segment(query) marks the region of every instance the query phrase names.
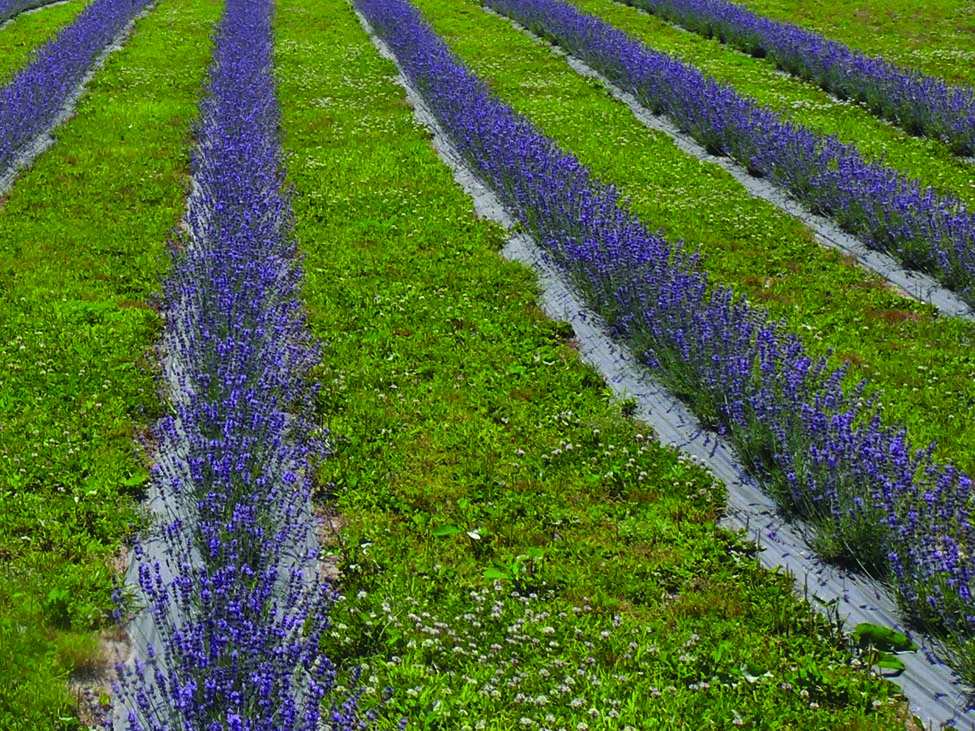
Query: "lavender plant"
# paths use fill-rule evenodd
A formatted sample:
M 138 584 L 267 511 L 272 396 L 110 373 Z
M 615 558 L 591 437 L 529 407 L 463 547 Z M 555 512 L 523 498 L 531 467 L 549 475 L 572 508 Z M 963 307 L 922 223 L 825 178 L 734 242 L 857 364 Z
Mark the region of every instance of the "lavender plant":
M 95 0 L 52 40 L 33 53 L 30 63 L 16 74 L 0 91 L 0 175 L 8 174 L 22 150 L 55 121 L 67 100 L 76 92 L 85 75 L 100 54 L 138 13 L 148 7 L 152 0 Z
M 786 119 L 668 55 L 654 51 L 597 18 L 584 14 L 559 0 L 484 0 L 485 5 L 518 21 L 536 33 L 553 40 L 635 96 L 655 114 L 665 114 L 712 153 L 728 155 L 753 173 L 778 183 L 815 212 L 830 216 L 843 228 L 860 237 L 873 248 L 891 253 L 908 268 L 931 273 L 944 285 L 956 291 L 971 305 L 975 304 L 975 220 L 962 201 L 951 195 L 942 195 L 880 162 L 868 162 L 854 144 L 847 144 Z
M 956 660 L 972 650 L 970 546 L 975 545 L 967 510 L 970 479 L 932 460 L 932 448 L 915 449 L 902 429 L 884 424 L 875 401 L 864 397 L 863 385 L 848 384 L 845 370 L 829 370 L 826 361 L 810 358 L 798 337 L 726 288 L 713 286 L 694 255 L 648 231 L 621 202 L 615 189 L 594 179 L 586 168 L 492 96 L 486 87 L 460 64 L 412 6 L 402 0 L 360 0 L 356 5 L 395 54 L 405 75 L 422 95 L 459 152 L 617 332 L 667 384 L 707 420 L 731 438 L 755 473 L 786 508 L 815 524 L 819 543 L 837 558 L 860 565 L 875 575 L 889 576 L 909 613 L 949 631 L 951 658 L 969 683 L 975 683 L 975 667 Z
M 862 103 L 873 113 L 901 127 L 910 134 L 941 140 L 957 155 L 971 155 L 975 150 L 975 90 L 967 86 L 950 85 L 941 79 L 890 63 L 882 58 L 864 54 L 838 42 L 788 23 L 773 21 L 727 0 L 621 0 L 627 4 L 645 10 L 703 36 L 716 39 L 754 56 L 770 58 L 781 69 L 796 76 L 813 81 L 829 92 L 843 99 L 852 99 Z
M 316 430 L 311 409 L 315 388 L 309 373 L 321 350 L 307 330 L 299 296 L 301 274 L 277 136 L 278 117 L 272 72 L 271 2 L 229 0 L 218 30 L 208 89 L 201 107 L 193 165 L 195 187 L 188 201 L 185 232 L 172 247 L 173 269 L 164 286 L 165 329 L 161 345 L 163 384 L 172 412 L 157 425 L 158 455 L 152 472 L 154 525 L 136 549 L 139 591 L 145 604 L 143 654 L 132 667 L 121 668 L 116 700 L 118 723 L 129 729 L 274 729 L 361 728 L 370 714 L 359 714 L 355 692 L 335 704 L 326 720 L 320 710 L 335 682 L 335 668 L 317 651 L 335 595 L 319 574 L 315 522 L 309 508 L 312 464 L 326 454 L 326 436 Z

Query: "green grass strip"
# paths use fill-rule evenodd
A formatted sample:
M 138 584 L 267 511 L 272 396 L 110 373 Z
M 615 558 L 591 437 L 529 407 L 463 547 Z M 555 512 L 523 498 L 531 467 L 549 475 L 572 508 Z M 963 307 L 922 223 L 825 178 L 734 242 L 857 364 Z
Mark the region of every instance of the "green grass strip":
M 13 19 L 0 30 L 0 85 L 6 84 L 14 73 L 26 64 L 30 53 L 55 36 L 61 29 L 69 24 L 85 8 L 85 3 L 80 0 L 72 0 L 71 2 L 20 15 Z
M 585 13 L 597 16 L 655 50 L 669 54 L 709 75 L 746 96 L 803 125 L 837 137 L 844 143 L 855 144 L 867 160 L 882 158 L 886 164 L 940 191 L 955 194 L 975 210 L 975 166 L 952 154 L 947 145 L 930 139 L 912 136 L 878 118 L 859 105 L 838 101 L 815 85 L 778 72 L 771 61 L 753 58 L 717 41 L 677 29 L 658 18 L 612 0 L 571 0 L 573 4 Z
M 974 325 L 937 316 L 932 309 L 893 293 L 880 278 L 863 272 L 836 252 L 821 249 L 800 224 L 767 203 L 751 198 L 725 171 L 681 153 L 666 135 L 646 130 L 623 105 L 612 100 L 598 82 L 583 79 L 545 45 L 512 27 L 508 21 L 476 9 L 475 3 L 446 5 L 439 0 L 419 0 L 417 4 L 454 49 L 500 96 L 595 171 L 601 179 L 618 185 L 623 194 L 632 198 L 632 208 L 649 226 L 662 229 L 668 240 L 682 239 L 703 255 L 703 263 L 718 282 L 726 283 L 788 322 L 815 354 L 834 348 L 834 361 L 850 361 L 854 374 L 869 378 L 873 387 L 881 389 L 889 418 L 905 423 L 918 444 L 938 441 L 941 457 L 973 470 L 975 459 L 968 423 L 975 414 L 975 360 L 971 355 L 975 334 Z
M 971 4 L 962 0 L 928 0 L 920 3 L 913 0 L 859 0 L 855 4 L 839 0 L 735 0 L 755 11 L 774 19 L 797 24 L 874 55 L 881 55 L 891 62 L 918 69 L 926 74 L 944 77 L 947 81 L 975 85 L 975 10 Z
M 133 441 L 159 409 L 148 353 L 155 339 L 159 320 L 148 305 L 166 265 L 165 242 L 181 217 L 185 195 L 189 132 L 209 55 L 209 33 L 220 3 L 161 0 L 149 16 L 139 21 L 124 49 L 111 55 L 79 102 L 76 117 L 58 130 L 59 143 L 22 174 L 0 211 L 0 586 L 0 728 L 14 730 L 69 728 L 74 705 L 65 684 L 72 672 L 79 676 L 100 669 L 96 631 L 110 621 L 112 581 L 147 473 Z
M 397 691 L 379 728 L 394 728 L 402 714 L 414 729 L 589 729 L 734 727 L 810 729 L 903 728 L 902 711 L 890 687 L 854 670 L 836 631 L 794 599 L 788 578 L 759 569 L 748 546 L 714 526 L 724 503 L 723 490 L 701 470 L 655 443 L 642 426 L 631 421 L 594 372 L 580 364 L 568 327 L 541 317 L 530 272 L 497 256 L 504 232 L 476 218 L 391 78 L 393 66 L 378 57 L 343 0 L 289 0 L 277 10 L 277 73 L 299 240 L 307 256 L 305 294 L 312 328 L 328 345 L 319 378 L 323 386 L 319 406 L 333 433 L 335 453 L 318 471 L 324 494 L 333 495 L 342 530 L 331 536 L 347 601 L 338 604 L 324 652 L 344 664 L 367 661 L 362 678 L 369 699 L 388 685 Z

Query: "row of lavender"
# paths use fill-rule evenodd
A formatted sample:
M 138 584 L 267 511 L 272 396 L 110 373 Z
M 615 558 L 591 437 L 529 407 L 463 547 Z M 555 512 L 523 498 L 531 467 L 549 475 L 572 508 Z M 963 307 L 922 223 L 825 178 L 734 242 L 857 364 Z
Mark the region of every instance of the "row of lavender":
M 944 285 L 956 291 L 971 306 L 975 307 L 975 217 L 957 197 L 942 195 L 880 162 L 868 162 L 853 144 L 843 145 L 835 137 L 824 135 L 786 119 L 668 55 L 652 51 L 623 32 L 558 0 L 482 0 L 487 7 L 509 16 L 536 33 L 553 40 L 635 97 L 653 113 L 666 115 L 712 153 L 727 155 L 756 175 L 766 177 L 785 188 L 812 210 L 832 217 L 841 227 L 864 240 L 871 247 L 895 255 L 907 268 L 931 273 Z
M 153 0 L 95 0 L 52 40 L 33 53 L 30 62 L 0 90 L 0 177 L 7 174 L 25 148 L 54 123 L 66 103 L 75 93 L 98 56 L 111 44 L 138 13 L 150 5 Z
M 650 232 L 623 205 L 615 189 L 594 179 L 588 170 L 494 97 L 453 55 L 406 0 L 359 0 L 356 5 L 397 56 L 405 74 L 421 94 L 463 156 L 615 330 L 672 389 L 731 438 L 758 476 L 783 505 L 813 522 L 821 537 L 846 548 L 848 559 L 877 574 L 891 577 L 908 615 L 943 629 L 951 637 L 949 657 L 968 682 L 975 684 L 975 613 L 971 597 L 975 574 L 967 552 L 975 545 L 975 535 L 967 511 L 972 495 L 971 480 L 953 468 L 935 463 L 929 450 L 913 449 L 904 431 L 884 424 L 873 401 L 863 398 L 863 387 L 849 387 L 844 370 L 830 371 L 824 360 L 812 359 L 796 336 L 724 287 L 711 286 L 696 257 Z
M 58 2 L 58 0 L 0 0 L 0 22 L 10 19 L 23 12 L 29 10 Z
M 156 425 L 157 453 L 152 475 L 153 526 L 137 547 L 139 597 L 147 606 L 135 619 L 136 662 L 121 668 L 115 700 L 114 728 L 205 730 L 217 729 L 316 730 L 325 722 L 332 728 L 359 728 L 354 697 L 322 719 L 322 703 L 334 684 L 335 668 L 318 650 L 334 596 L 319 572 L 315 520 L 309 508 L 313 464 L 326 453 L 326 435 L 313 424 L 314 390 L 309 372 L 320 356 L 320 347 L 307 330 L 299 293 L 301 273 L 277 135 L 279 120 L 272 76 L 271 0 L 228 0 L 217 34 L 208 87 L 201 106 L 193 164 L 195 186 L 187 204 L 186 233 L 172 246 L 173 268 L 164 286 L 163 384 L 172 412 Z
M 839 98 L 861 101 L 874 113 L 901 127 L 911 134 L 925 136 L 945 142 L 955 154 L 975 155 L 975 91 L 971 87 L 950 85 L 943 80 L 895 65 L 879 57 L 871 57 L 818 34 L 787 23 L 773 21 L 726 0 L 620 0 L 625 3 L 647 11 L 699 34 L 719 40 L 754 56 L 769 57 L 782 69 L 794 75 L 811 80 Z

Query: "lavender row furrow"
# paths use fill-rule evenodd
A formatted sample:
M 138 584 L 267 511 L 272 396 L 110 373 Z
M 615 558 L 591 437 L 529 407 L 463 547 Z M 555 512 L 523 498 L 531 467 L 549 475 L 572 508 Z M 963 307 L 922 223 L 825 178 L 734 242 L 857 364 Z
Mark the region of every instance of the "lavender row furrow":
M 730 438 L 745 462 L 782 506 L 815 525 L 818 545 L 831 547 L 835 557 L 890 579 L 908 614 L 951 636 L 949 659 L 970 684 L 975 680 L 974 667 L 962 660 L 975 646 L 975 605 L 970 599 L 975 580 L 968 552 L 975 539 L 967 510 L 972 496 L 970 478 L 932 459 L 933 447 L 915 449 L 902 428 L 884 423 L 875 400 L 864 396 L 865 384 L 849 384 L 844 369 L 830 370 L 825 359 L 811 357 L 795 334 L 728 288 L 711 285 L 696 256 L 652 233 L 626 208 L 615 189 L 596 180 L 586 168 L 499 100 L 457 60 L 407 0 L 357 0 L 356 6 L 395 55 L 405 76 L 422 96 L 460 154 L 614 330 L 673 392 L 685 399 L 700 416 Z
M 713 38 L 754 56 L 770 58 L 784 71 L 815 83 L 842 99 L 851 99 L 862 103 L 873 113 L 917 136 L 925 136 L 944 142 L 955 154 L 968 155 L 975 153 L 975 90 L 968 86 L 952 85 L 939 78 L 928 76 L 852 49 L 843 44 L 788 23 L 774 21 L 727 0 L 619 0 L 624 3 L 659 16 L 686 29 L 709 38 Z
M 55 38 L 32 53 L 30 62 L 13 77 L 0 91 L 0 179 L 9 173 L 22 151 L 55 122 L 67 101 L 76 93 L 85 76 L 98 57 L 139 13 L 150 5 L 153 0 L 94 0 L 72 23 L 59 32 Z
M 228 0 L 216 36 L 208 86 L 201 107 L 192 162 L 194 188 L 187 205 L 186 232 L 172 247 L 173 268 L 163 286 L 162 386 L 172 412 L 155 426 L 156 452 L 151 482 L 153 524 L 136 548 L 137 599 L 146 606 L 135 620 L 136 661 L 120 668 L 113 727 L 129 729 L 316 731 L 324 721 L 321 707 L 335 682 L 335 668 L 318 650 L 335 596 L 319 571 L 315 518 L 310 509 L 313 467 L 327 452 L 327 435 L 315 425 L 312 409 L 316 387 L 309 372 L 320 357 L 320 347 L 308 331 L 300 298 L 301 271 L 277 134 L 279 119 L 272 74 L 271 0 Z M 360 728 L 354 695 L 327 717 L 333 729 Z
M 53 4 L 62 0 L 0 0 L 0 23 L 13 17 L 25 11 Z
M 853 144 L 847 144 L 786 119 L 668 55 L 652 51 L 623 32 L 558 0 L 482 0 L 484 5 L 513 19 L 533 32 L 553 40 L 638 99 L 653 114 L 664 114 L 712 153 L 729 156 L 752 173 L 780 185 L 811 210 L 834 219 L 840 227 L 860 238 L 871 248 L 891 254 L 908 269 L 926 272 L 975 308 L 975 217 L 957 197 L 942 195 L 880 162 L 868 162 Z

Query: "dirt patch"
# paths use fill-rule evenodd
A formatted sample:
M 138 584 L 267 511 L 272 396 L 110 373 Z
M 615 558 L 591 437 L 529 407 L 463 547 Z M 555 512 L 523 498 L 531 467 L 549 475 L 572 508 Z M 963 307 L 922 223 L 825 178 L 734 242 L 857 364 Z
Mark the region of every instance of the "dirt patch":
M 317 535 L 320 545 L 324 548 L 335 546 L 339 543 L 339 537 L 346 524 L 344 520 L 330 504 L 313 504 L 313 514 L 318 518 Z M 339 567 L 340 557 L 333 554 L 323 554 L 320 558 L 320 578 L 325 581 L 332 582 L 338 581 L 340 577 Z
M 126 663 L 131 656 L 132 646 L 124 627 L 115 627 L 101 633 L 98 642 L 98 652 L 92 662 L 83 673 L 75 673 L 69 681 L 69 691 L 76 697 L 78 718 L 87 727 L 93 729 L 107 729 L 106 717 L 110 709 L 110 701 L 114 683 L 118 680 L 117 665 Z
M 925 315 L 918 313 L 904 310 L 894 309 L 872 309 L 867 311 L 867 317 L 873 319 L 882 320 L 889 323 L 900 323 L 908 320 L 913 321 L 919 321 L 925 319 Z

